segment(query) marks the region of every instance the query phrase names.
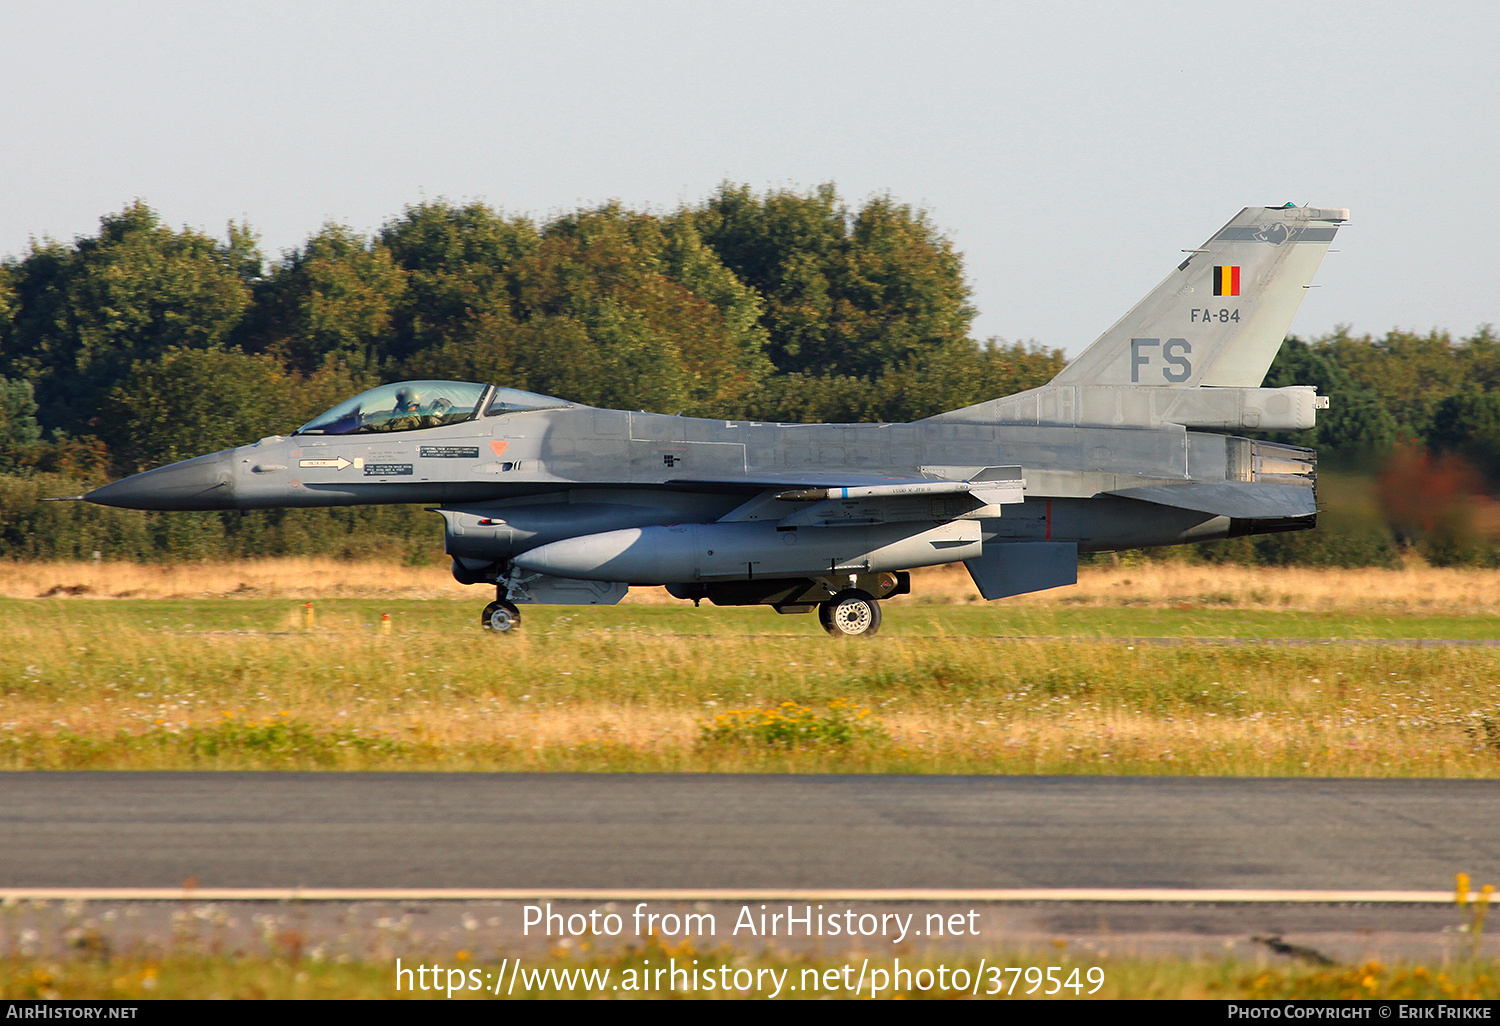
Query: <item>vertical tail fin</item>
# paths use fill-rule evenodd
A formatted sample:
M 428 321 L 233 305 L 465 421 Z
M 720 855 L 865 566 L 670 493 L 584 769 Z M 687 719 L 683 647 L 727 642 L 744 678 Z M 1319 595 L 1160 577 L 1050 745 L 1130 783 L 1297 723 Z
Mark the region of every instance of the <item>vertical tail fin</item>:
M 1259 387 L 1347 210 L 1291 207 L 1245 209 L 1189 256 L 1159 286 L 1046 385 L 939 415 L 935 419 L 991 423 L 1202 428 L 1240 430 L 1305 430 L 1315 425 L 1316 411 L 1329 405 L 1311 386 Z
M 1102 385 L 1187 388 L 1202 385 L 1252 388 L 1259 387 L 1340 224 L 1348 219 L 1347 209 L 1248 207 L 1185 259 L 1161 284 L 1052 380 L 1055 385 Z

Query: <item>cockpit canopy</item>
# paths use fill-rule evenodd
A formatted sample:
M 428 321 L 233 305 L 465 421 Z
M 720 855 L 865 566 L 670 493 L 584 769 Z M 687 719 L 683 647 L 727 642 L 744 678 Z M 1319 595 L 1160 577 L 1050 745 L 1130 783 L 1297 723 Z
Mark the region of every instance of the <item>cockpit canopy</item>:
M 482 407 L 485 416 L 573 405 L 564 400 L 512 388 L 448 381 L 407 381 L 378 386 L 347 400 L 299 428 L 292 434 L 343 435 L 361 433 L 406 431 L 447 425 L 475 419 Z

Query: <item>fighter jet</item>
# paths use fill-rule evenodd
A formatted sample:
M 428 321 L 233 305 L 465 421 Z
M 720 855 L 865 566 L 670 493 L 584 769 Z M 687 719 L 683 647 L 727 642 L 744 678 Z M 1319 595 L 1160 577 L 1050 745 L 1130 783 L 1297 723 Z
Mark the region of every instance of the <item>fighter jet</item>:
M 1288 206 L 1246 208 L 1181 261 L 1160 285 L 1046 385 L 907 424 L 796 424 L 701 419 L 599 408 L 494 384 L 414 380 L 384 385 L 351 398 L 293 432 L 141 473 L 89 492 L 90 503 L 148 510 L 215 510 L 429 502 L 445 522 L 445 545 L 456 580 L 495 588 L 480 623 L 497 634 L 516 630 L 526 603 L 613 604 L 635 586 L 664 586 L 676 598 L 720 605 L 765 605 L 786 614 L 815 611 L 832 636 L 871 636 L 881 626 L 881 599 L 909 591 L 911 569 L 962 561 L 985 600 L 1075 584 L 1079 552 L 1120 550 L 1311 528 L 1316 524 L 1316 452 L 1233 433 L 1308 430 L 1328 401 L 1311 386 L 1259 387 L 1347 210 Z

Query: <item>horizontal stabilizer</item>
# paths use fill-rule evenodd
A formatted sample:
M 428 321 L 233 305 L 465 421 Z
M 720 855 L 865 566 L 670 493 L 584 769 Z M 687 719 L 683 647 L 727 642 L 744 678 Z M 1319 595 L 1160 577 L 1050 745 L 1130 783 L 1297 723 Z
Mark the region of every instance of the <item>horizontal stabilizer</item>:
M 1261 519 L 1312 516 L 1317 512 L 1314 490 L 1304 485 L 1230 481 L 1143 486 L 1104 493 L 1113 496 L 1132 498 L 1164 505 L 1238 519 Z
M 984 599 L 989 600 L 1076 584 L 1078 551 L 1076 543 L 1030 542 L 986 544 L 982 557 L 965 561 L 965 565 Z

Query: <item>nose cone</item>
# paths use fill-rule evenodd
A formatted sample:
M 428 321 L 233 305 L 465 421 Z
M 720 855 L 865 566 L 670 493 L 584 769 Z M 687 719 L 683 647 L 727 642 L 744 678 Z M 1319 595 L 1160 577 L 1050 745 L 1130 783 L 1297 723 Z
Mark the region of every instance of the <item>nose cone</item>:
M 98 504 L 132 509 L 173 511 L 202 511 L 234 508 L 232 449 L 184 461 L 122 479 L 87 493 L 83 499 Z

